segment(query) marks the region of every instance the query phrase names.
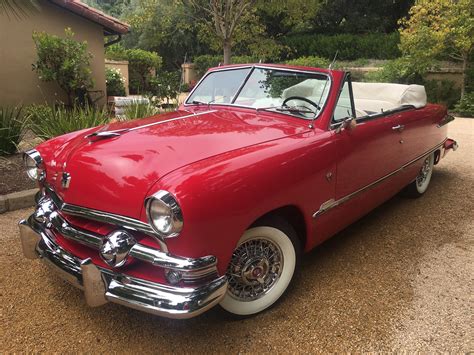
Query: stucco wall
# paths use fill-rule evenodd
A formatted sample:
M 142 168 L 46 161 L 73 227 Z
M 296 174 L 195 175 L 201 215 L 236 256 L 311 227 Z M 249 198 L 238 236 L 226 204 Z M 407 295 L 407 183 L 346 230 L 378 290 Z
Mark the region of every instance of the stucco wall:
M 36 59 L 36 51 L 32 37 L 33 31 L 44 31 L 64 37 L 64 29 L 69 26 L 75 34 L 75 39 L 88 42 L 88 50 L 93 56 L 91 67 L 95 84 L 94 90 L 102 90 L 104 97 L 97 103 L 102 104 L 106 103 L 105 88 L 104 43 L 103 30 L 101 26 L 50 3 L 44 0 L 40 0 L 41 11 L 30 15 L 28 18 L 19 20 L 13 17 L 9 18 L 4 14 L 0 16 L 0 106 L 37 103 L 52 102 L 56 99 L 66 101 L 66 96 L 60 88 L 54 83 L 46 83 L 39 80 L 36 72 L 32 71 L 32 64 Z
M 129 62 L 127 61 L 117 61 L 105 59 L 105 67 L 107 68 L 118 69 L 120 72 L 125 81 L 124 83 L 126 95 L 129 95 L 129 72 L 128 68 Z
M 185 63 L 181 65 L 181 66 L 183 70 L 183 82 L 186 84 L 191 85 L 195 85 L 198 80 L 200 79 L 197 75 L 194 63 Z

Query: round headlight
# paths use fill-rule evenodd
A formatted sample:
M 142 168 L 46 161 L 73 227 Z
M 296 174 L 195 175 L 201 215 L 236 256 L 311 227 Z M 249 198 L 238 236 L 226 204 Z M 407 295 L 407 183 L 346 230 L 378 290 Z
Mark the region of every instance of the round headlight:
M 23 157 L 26 170 L 28 176 L 31 180 L 36 181 L 44 179 L 44 172 L 42 168 L 41 170 L 42 159 L 38 151 L 34 150 L 30 150 L 25 153 Z
M 178 235 L 183 226 L 183 219 L 181 209 L 177 201 L 169 192 L 162 190 L 147 199 L 146 204 L 146 210 L 149 222 L 152 228 L 160 235 L 164 237 L 174 237 Z
M 27 174 L 30 179 L 36 181 L 38 177 L 38 168 L 34 159 L 27 155 L 25 155 L 24 161 Z

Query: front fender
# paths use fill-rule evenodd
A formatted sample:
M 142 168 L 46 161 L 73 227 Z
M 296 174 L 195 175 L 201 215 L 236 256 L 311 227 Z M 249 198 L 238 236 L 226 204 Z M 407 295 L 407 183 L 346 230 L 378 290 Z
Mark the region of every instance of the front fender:
M 318 199 L 334 193 L 334 186 L 325 179 L 326 170 L 333 167 L 332 148 L 329 132 L 318 135 L 313 131 L 299 135 L 260 144 L 221 154 L 189 165 L 174 171 L 158 181 L 149 192 L 151 194 L 161 189 L 171 192 L 178 200 L 182 209 L 184 220 L 183 230 L 179 236 L 167 240 L 168 247 L 171 252 L 190 257 L 197 257 L 205 255 L 216 255 L 219 261 L 218 267 L 221 274 L 225 273 L 233 251 L 242 234 L 255 220 L 267 213 L 280 207 L 290 205 L 295 206 L 303 212 L 307 225 L 308 235 L 313 235 L 311 214 L 320 204 Z M 143 209 L 142 218 L 146 215 Z

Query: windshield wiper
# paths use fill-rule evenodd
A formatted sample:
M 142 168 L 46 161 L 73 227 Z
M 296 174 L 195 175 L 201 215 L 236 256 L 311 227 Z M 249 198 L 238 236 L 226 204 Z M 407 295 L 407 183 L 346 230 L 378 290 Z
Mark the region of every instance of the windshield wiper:
M 199 101 L 197 100 L 193 100 L 191 103 L 195 105 L 208 105 L 213 101 L 207 102 Z
M 267 111 L 274 110 L 282 112 L 288 112 L 293 113 L 291 112 L 302 114 L 311 114 L 315 115 L 318 113 L 307 108 L 303 109 L 297 107 L 281 106 L 271 106 L 269 107 L 256 108 L 257 112 L 261 110 L 263 111 Z

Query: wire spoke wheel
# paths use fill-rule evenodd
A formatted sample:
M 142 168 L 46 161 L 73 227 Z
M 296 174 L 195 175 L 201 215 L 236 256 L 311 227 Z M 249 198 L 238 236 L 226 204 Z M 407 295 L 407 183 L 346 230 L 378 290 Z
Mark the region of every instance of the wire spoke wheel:
M 283 266 L 284 259 L 280 248 L 270 240 L 263 238 L 255 238 L 247 241 L 243 243 L 234 251 L 227 274 L 229 285 L 229 291 L 232 296 L 243 301 L 248 301 L 257 299 L 261 297 L 271 289 L 279 279 Z
M 431 157 L 427 157 L 424 162 L 419 174 L 416 179 L 417 184 L 420 188 L 426 182 L 427 178 L 430 174 L 431 169 L 430 158 Z
M 421 167 L 415 179 L 407 186 L 403 192 L 405 196 L 415 198 L 421 197 L 427 190 L 430 183 L 433 172 L 434 162 L 435 158 L 434 152 L 424 159 Z
M 220 304 L 229 313 L 240 316 L 254 315 L 266 309 L 276 302 L 285 292 L 293 278 L 300 252 L 299 241 L 293 228 L 285 221 L 277 219 L 270 224 L 249 228 L 242 236 L 234 250 L 226 272 L 228 284 L 227 292 Z
M 434 162 L 434 155 L 432 154 L 425 159 L 418 175 L 415 181 L 416 189 L 419 194 L 423 194 L 427 189 L 430 182 L 433 170 Z

